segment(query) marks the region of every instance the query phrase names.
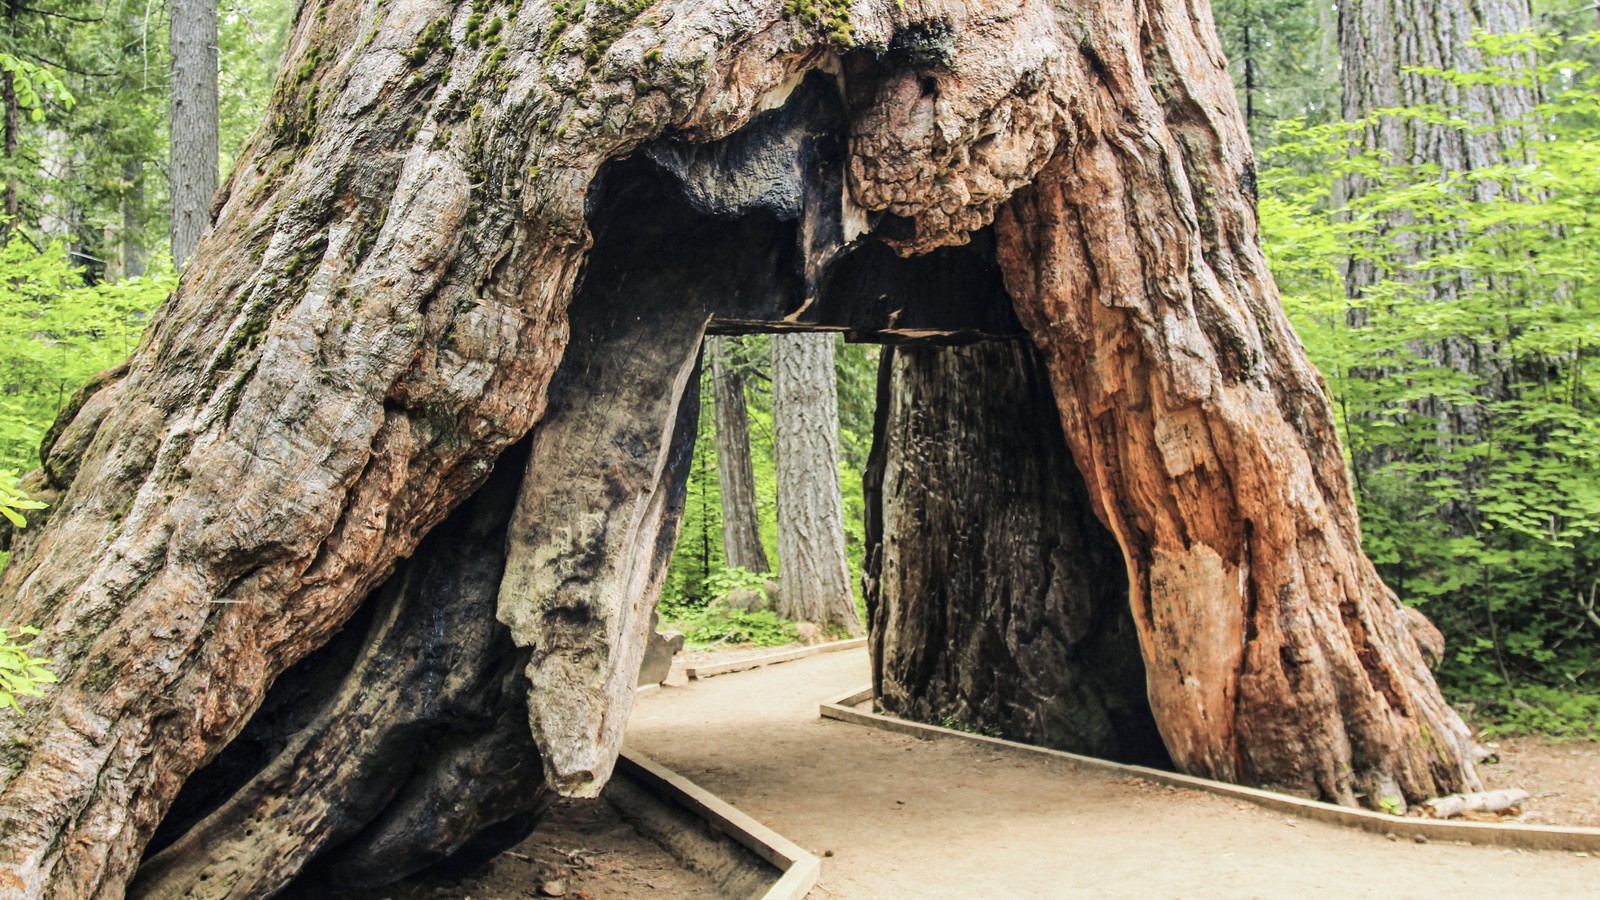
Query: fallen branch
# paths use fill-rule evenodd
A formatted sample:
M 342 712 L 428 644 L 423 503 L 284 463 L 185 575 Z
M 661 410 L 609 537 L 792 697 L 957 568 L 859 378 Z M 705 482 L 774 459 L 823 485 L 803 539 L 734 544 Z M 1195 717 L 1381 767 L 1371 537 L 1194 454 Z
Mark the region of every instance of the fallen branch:
M 1495 791 L 1450 795 L 1426 801 L 1421 805 L 1428 816 L 1440 819 L 1454 818 L 1468 812 L 1498 813 L 1518 806 L 1531 795 L 1526 791 L 1519 789 L 1504 789 Z

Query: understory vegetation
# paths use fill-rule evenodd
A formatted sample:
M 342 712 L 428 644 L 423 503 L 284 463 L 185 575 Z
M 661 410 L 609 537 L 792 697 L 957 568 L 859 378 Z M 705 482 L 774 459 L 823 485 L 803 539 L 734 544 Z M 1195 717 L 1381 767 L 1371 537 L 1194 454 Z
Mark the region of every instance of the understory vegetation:
M 1534 58 L 1533 66 L 1467 74 L 1436 71 L 1426 75 L 1455 85 L 1509 83 L 1536 89 L 1540 100 L 1527 120 L 1486 122 L 1458 109 L 1432 106 L 1384 110 L 1364 122 L 1282 122 L 1263 154 L 1260 207 L 1263 236 L 1285 307 L 1328 383 L 1353 468 L 1367 551 L 1402 601 L 1420 608 L 1446 633 L 1448 652 L 1437 673 L 1451 696 L 1497 730 L 1531 730 L 1563 735 L 1600 734 L 1600 622 L 1595 603 L 1600 586 L 1600 172 L 1600 76 L 1591 62 L 1600 34 L 1565 38 L 1529 35 L 1480 39 L 1489 59 Z M 1467 171 L 1398 162 L 1362 148 L 1365 129 L 1407 119 L 1472 135 L 1488 128 L 1515 133 L 1511 148 L 1495 165 Z M 1382 276 L 1357 299 L 1350 299 L 1341 276 L 1352 259 L 1369 262 Z M 1353 177 L 1378 186 L 1348 200 L 1340 187 Z M 1452 289 L 1452 303 L 1430 300 L 1430 290 L 1443 282 Z M 1441 361 L 1439 346 L 1455 350 Z
M 781 620 L 769 610 L 747 611 L 728 607 L 726 601 L 736 593 L 764 593 L 777 572 L 752 572 L 725 564 L 723 545 L 723 506 L 718 473 L 711 368 L 702 373 L 701 407 L 693 462 L 681 528 L 659 603 L 661 618 L 681 628 L 691 644 L 742 643 L 770 646 L 795 641 L 795 624 Z M 845 519 L 845 545 L 858 611 L 866 621 L 859 580 L 864 551 L 862 477 L 871 443 L 879 350 L 876 346 L 848 344 L 840 337 L 836 349 L 840 449 L 839 470 Z M 775 442 L 770 374 L 770 337 L 753 334 L 738 341 L 739 353 L 732 362 L 746 374 L 750 445 L 756 489 L 756 513 L 762 543 L 773 569 L 778 567 Z

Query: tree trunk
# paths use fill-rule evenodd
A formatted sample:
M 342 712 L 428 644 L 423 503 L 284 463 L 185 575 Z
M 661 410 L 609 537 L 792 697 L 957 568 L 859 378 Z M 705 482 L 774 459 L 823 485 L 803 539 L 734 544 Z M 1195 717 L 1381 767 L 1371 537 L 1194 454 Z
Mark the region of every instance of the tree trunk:
M 136 159 L 127 159 L 123 165 L 123 177 L 127 185 L 122 201 L 121 251 L 124 277 L 133 278 L 142 276 L 146 271 L 143 221 L 145 197 L 143 169 L 143 161 Z
M 790 333 L 772 335 L 779 572 L 778 613 L 783 618 L 816 624 L 855 636 L 863 633 L 849 582 L 839 470 L 837 404 L 834 365 L 834 335 Z
M 169 49 L 171 60 L 170 109 L 170 183 L 171 247 L 174 264 L 182 269 L 211 225 L 211 202 L 218 186 L 219 144 L 218 66 L 219 60 L 216 0 L 172 0 L 169 15 Z
M 903 717 L 966 728 L 1049 747 L 1140 764 L 1169 765 L 1146 698 L 1144 669 L 1128 601 L 1126 572 L 1116 540 L 1097 519 L 1059 427 L 1047 378 L 1030 345 L 1007 342 L 954 348 L 912 347 L 886 351 L 880 363 L 879 394 L 872 452 L 864 480 L 867 517 L 866 591 L 876 693 L 881 708 Z
M 1361 0 L 1340 4 L 1338 28 L 1344 118 L 1356 122 L 1381 109 L 1441 105 L 1460 112 L 1483 130 L 1472 132 L 1422 118 L 1389 116 L 1365 130 L 1364 147 L 1396 165 L 1435 166 L 1451 177 L 1517 161 L 1524 127 L 1537 99 L 1532 87 L 1516 85 L 1455 84 L 1413 71 L 1419 67 L 1481 73 L 1491 63 L 1471 42 L 1479 31 L 1507 35 L 1532 28 L 1528 0 L 1486 0 L 1480 3 L 1435 3 L 1424 0 Z M 1437 268 L 1385 270 L 1371 257 L 1352 257 L 1346 265 L 1346 294 L 1358 302 L 1382 279 L 1397 279 L 1427 301 L 1448 303 L 1485 286 L 1472 284 L 1467 275 Z M 1479 379 L 1478 394 L 1483 401 L 1506 400 L 1507 373 L 1499 371 L 1503 354 L 1490 344 L 1465 336 L 1453 336 L 1411 348 L 1422 360 Z M 1440 226 L 1448 222 L 1421 222 L 1408 212 L 1390 212 L 1382 239 L 1387 257 L 1403 267 L 1451 252 L 1461 245 L 1460 235 Z M 1478 404 L 1434 395 L 1406 404 L 1413 413 L 1435 422 L 1441 447 L 1476 442 L 1485 424 Z M 1460 533 L 1470 531 L 1476 516 L 1471 500 L 1452 501 L 1444 515 Z M 1356 452 L 1353 463 L 1367 472 L 1395 459 L 1394 451 Z M 1342 187 L 1350 198 L 1389 188 L 1355 174 Z M 1500 190 L 1495 181 L 1482 179 L 1468 188 L 1477 200 L 1489 200 Z M 1524 55 L 1493 61 L 1514 71 L 1530 69 L 1534 61 Z M 1353 325 L 1365 324 L 1369 315 L 1359 305 L 1349 314 Z
M 505 536 L 526 454 L 509 452 L 482 490 L 429 536 L 368 603 L 372 623 L 364 630 L 354 628 L 277 682 L 257 716 L 221 757 L 189 781 L 156 841 L 166 846 L 142 864 L 128 895 L 139 898 L 248 898 L 274 895 L 315 858 L 322 877 L 341 888 L 378 886 L 448 857 L 487 827 L 541 810 L 547 795 L 540 759 L 526 725 L 526 653 L 518 653 L 493 611 L 505 563 Z
M 712 337 L 707 339 L 707 349 L 712 365 L 718 469 L 724 543 L 724 560 L 727 565 L 758 573 L 771 571 L 760 536 L 745 389 L 745 375 L 730 354 L 737 338 Z
M 15 82 L 15 74 L 9 70 L 0 72 L 0 104 L 3 104 L 4 116 L 3 151 L 8 165 L 12 171 L 7 172 L 0 202 L 5 219 L 0 225 L 0 243 L 8 241 L 13 230 L 17 225 L 20 208 L 16 171 L 20 168 L 16 158 L 19 147 L 20 109 Z M 8 33 L 15 35 L 20 4 L 15 0 L 6 0 L 5 15 Z
M 637 16 L 614 4 L 489 6 L 493 34 L 470 4 L 432 0 L 303 4 L 268 115 L 223 190 L 217 222 L 129 362 L 78 393 L 45 443 L 43 479 L 58 494 L 48 517 L 19 535 L 0 585 L 4 624 L 34 623 L 61 682 L 0 723 L 0 886 L 27 897 L 118 896 L 183 783 L 243 729 L 276 677 L 326 643 L 420 541 L 484 483 L 498 458 L 560 404 L 596 405 L 595 426 L 633 415 L 582 392 L 589 375 L 552 380 L 570 341 L 648 307 L 703 324 L 720 302 L 777 307 L 730 316 L 778 328 L 832 311 L 853 282 L 828 274 L 866 259 L 880 273 L 938 258 L 1007 288 L 1045 361 L 1071 453 L 1124 556 L 1154 715 L 1176 764 L 1189 771 L 1375 806 L 1389 790 L 1411 799 L 1476 788 L 1464 727 L 1436 690 L 1397 606 L 1364 557 L 1329 403 L 1280 310 L 1257 243 L 1248 145 L 1211 24 L 1175 0 L 1093 9 L 1068 23 L 1053 3 L 863 0 L 824 24 L 788 17 L 778 1 L 729 5 L 663 0 Z M 551 539 L 511 544 L 508 569 L 534 588 L 566 568 L 591 581 L 551 594 L 500 589 L 496 612 L 530 654 L 527 708 L 548 781 L 565 792 L 592 792 L 614 759 L 653 590 L 651 568 L 672 539 L 660 495 L 684 442 L 660 447 L 663 382 L 690 378 L 685 356 L 639 354 L 656 378 L 625 399 L 642 418 L 574 437 L 518 490 L 526 509 L 531 485 L 590 479 L 546 522 Z M 893 341 L 966 328 L 933 320 L 889 278 L 861 299 Z M 658 164 L 648 150 L 702 145 L 715 197 L 686 189 L 693 172 Z M 782 127 L 810 83 L 833 98 L 805 130 Z M 995 257 L 939 249 L 966 242 L 995 219 Z M 646 321 L 626 341 L 678 345 L 682 331 Z M 598 324 L 574 325 L 589 295 L 611 301 Z

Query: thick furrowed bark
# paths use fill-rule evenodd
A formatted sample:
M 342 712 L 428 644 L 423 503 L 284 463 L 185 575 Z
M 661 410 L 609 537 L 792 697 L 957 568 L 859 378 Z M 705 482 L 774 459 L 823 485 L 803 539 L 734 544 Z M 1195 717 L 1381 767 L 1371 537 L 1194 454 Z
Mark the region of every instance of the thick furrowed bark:
M 1324 388 L 1282 314 L 1256 241 L 1249 153 L 1230 96 L 1212 68 L 1193 64 L 1216 44 L 1160 18 L 1143 26 L 1143 48 L 1087 42 L 1082 63 L 1114 74 L 1084 108 L 1079 139 L 1012 201 L 999 223 L 1001 260 L 1021 316 L 1046 354 L 1065 428 L 1098 509 L 1127 555 L 1153 711 L 1176 764 L 1190 772 L 1290 790 L 1347 804 L 1419 799 L 1477 785 L 1466 728 L 1438 693 L 1404 613 L 1361 552 L 1354 508 Z M 1130 77 L 1143 69 L 1172 74 L 1147 85 Z
M 1011 739 L 1130 762 L 1161 765 L 1168 762 L 1148 704 L 1138 638 L 1131 618 L 1122 553 L 1096 517 L 1059 427 L 1047 378 L 1032 348 L 1022 343 L 988 343 L 956 348 L 918 347 L 886 351 L 882 364 L 873 453 L 865 479 L 868 514 L 866 591 L 878 702 L 891 713 L 933 723 L 952 720 Z
M 446 857 L 486 827 L 538 808 L 545 788 L 537 751 L 525 726 L 526 680 L 521 672 L 525 659 L 493 616 L 505 559 L 505 535 L 526 453 L 512 450 L 477 496 L 431 534 L 374 598 L 375 617 L 353 661 L 337 658 L 279 688 L 299 694 L 301 683 L 339 682 L 310 721 L 291 732 L 281 750 L 245 784 L 222 785 L 227 800 L 143 865 L 128 894 L 135 897 L 244 898 L 270 895 L 288 883 L 309 860 L 332 849 L 321 867 L 344 885 L 384 884 Z M 266 714 L 240 737 L 246 747 L 280 729 Z M 210 769 L 197 774 L 195 789 L 206 784 Z M 291 717 L 298 711 L 288 703 L 274 706 Z M 226 753 L 217 768 L 228 769 Z
M 838 423 L 833 334 L 775 334 L 772 339 L 774 441 L 776 458 L 778 546 L 780 585 L 775 609 L 780 616 L 857 636 L 863 632 L 850 586 L 845 544 L 844 517 L 838 467 Z
M 1473 782 L 1459 723 L 1442 702 L 1360 548 L 1330 415 L 1265 277 L 1246 192 L 1249 158 L 1210 25 L 1177 0 L 1138 6 L 867 0 L 852 5 L 855 50 L 828 43 L 819 27 L 784 17 L 780 0 L 735 4 L 661 0 L 637 16 L 617 4 L 489 4 L 502 29 L 490 39 L 472 4 L 427 0 L 328 0 L 302 7 L 268 117 L 224 191 L 219 219 L 128 365 L 56 431 L 44 468 L 59 494 L 49 522 L 21 534 L 0 587 L 6 624 L 35 623 L 61 681 L 20 720 L 0 723 L 0 892 L 57 898 L 117 895 L 181 784 L 240 732 L 276 676 L 320 646 L 541 418 L 569 332 L 567 313 L 589 241 L 586 215 L 602 165 L 663 137 L 714 142 L 786 98 L 812 70 L 833 73 L 844 140 L 800 143 L 836 170 L 777 167 L 776 182 L 800 178 L 799 209 L 740 220 L 750 250 L 714 258 L 678 244 L 681 285 L 766 311 L 777 296 L 785 325 L 815 321 L 828 296 L 825 259 L 872 227 L 909 253 L 960 244 L 1007 206 L 999 253 L 1010 287 L 1048 362 L 1068 435 L 1097 505 L 1126 552 L 1157 718 L 1180 763 L 1209 773 L 1351 797 L 1340 734 L 1360 749 L 1358 782 L 1400 781 L 1407 796 Z M 546 762 L 570 790 L 591 790 L 604 778 L 626 708 L 662 525 L 597 532 L 617 571 L 587 574 L 594 591 L 560 600 L 555 621 L 502 599 L 501 614 L 534 652 L 529 708 Z M 773 223 L 798 217 L 800 238 L 777 252 Z M 617 483 L 661 493 L 622 469 Z M 647 425 L 660 443 L 669 413 Z M 1201 642 L 1231 648 L 1219 664 Z M 874 306 L 893 328 L 900 309 Z M 663 517 L 652 498 L 641 521 Z

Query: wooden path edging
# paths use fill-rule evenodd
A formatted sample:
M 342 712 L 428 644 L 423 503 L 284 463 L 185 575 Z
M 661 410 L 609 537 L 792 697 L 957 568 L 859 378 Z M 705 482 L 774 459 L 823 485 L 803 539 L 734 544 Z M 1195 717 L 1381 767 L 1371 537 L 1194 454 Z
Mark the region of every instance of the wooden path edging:
M 753 669 L 804 658 L 823 653 L 854 649 L 865 646 L 866 638 L 857 638 L 820 644 L 774 654 L 707 666 L 685 667 L 685 673 L 689 680 L 698 680 L 714 676 Z
M 1072 762 L 1082 767 L 1130 777 L 1169 786 L 1196 790 L 1250 803 L 1307 820 L 1330 823 L 1378 834 L 1521 849 L 1590 852 L 1600 851 L 1600 828 L 1569 827 L 1448 821 L 1396 816 L 1353 808 L 1146 767 L 1118 763 L 1057 750 L 890 717 L 855 707 L 876 697 L 871 687 L 819 704 L 821 717 L 927 739 L 946 737 Z
M 617 763 L 618 769 L 643 788 L 683 807 L 778 869 L 782 874 L 770 887 L 753 895 L 749 900 L 802 900 L 820 877 L 820 861 L 817 857 L 693 782 L 641 753 L 625 748 Z

